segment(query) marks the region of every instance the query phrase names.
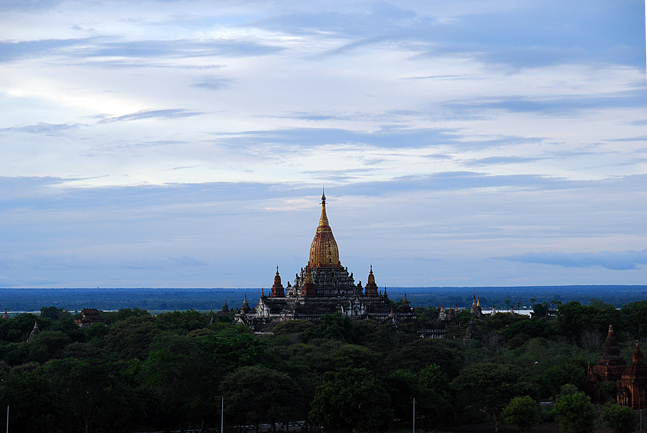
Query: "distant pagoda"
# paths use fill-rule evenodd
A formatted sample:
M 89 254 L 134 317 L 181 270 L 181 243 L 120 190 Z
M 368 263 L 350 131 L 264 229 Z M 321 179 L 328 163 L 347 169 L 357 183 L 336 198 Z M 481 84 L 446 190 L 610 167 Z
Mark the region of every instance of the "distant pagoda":
M 283 287 L 278 267 L 274 279 L 274 283 L 268 295 L 262 294 L 255 308 L 250 308 L 246 302 L 241 310 L 236 316 L 237 321 L 245 323 L 258 332 L 270 332 L 280 321 L 293 320 L 308 320 L 319 321 L 324 314 L 339 313 L 353 319 L 371 319 L 381 321 L 402 322 L 413 321 L 417 317 L 406 300 L 394 313 L 385 287 L 383 295 L 379 293 L 371 265 L 366 288 L 362 287 L 361 282 L 356 284 L 353 277 L 341 263 L 338 246 L 329 223 L 326 211 L 326 197 L 324 192 L 321 198 L 321 214 L 314 238 L 311 244 L 307 266 L 295 275 L 294 284 Z

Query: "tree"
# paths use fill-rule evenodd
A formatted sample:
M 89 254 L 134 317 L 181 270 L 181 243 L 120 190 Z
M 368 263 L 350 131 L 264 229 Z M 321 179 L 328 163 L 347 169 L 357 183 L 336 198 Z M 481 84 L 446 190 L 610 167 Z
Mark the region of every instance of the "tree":
M 418 379 L 418 394 L 416 399 L 417 405 L 417 412 L 420 416 L 424 416 L 425 422 L 430 424 L 436 427 L 444 421 L 448 420 L 452 411 L 451 399 L 449 389 L 449 379 L 447 375 L 438 365 L 430 364 L 422 369 L 417 375 Z
M 225 328 L 217 333 L 207 334 L 198 338 L 202 341 L 203 347 L 210 355 L 212 360 L 219 369 L 224 372 L 229 372 L 241 366 L 247 366 L 259 364 L 266 358 L 266 344 L 254 335 L 247 325 L 239 324 L 238 325 Z
M 634 338 L 638 339 L 642 339 L 647 336 L 647 301 L 638 301 L 629 304 L 627 314 L 627 318 L 628 322 L 632 324 L 632 328 L 634 329 Z
M 581 391 L 576 393 L 563 395 L 558 398 L 551 412 L 559 422 L 560 430 L 564 433 L 588 433 L 593 431 L 595 423 L 595 413 L 594 408 L 590 401 L 590 398 Z
M 89 432 L 94 427 L 109 430 L 122 429 L 130 423 L 133 418 L 138 418 L 138 401 L 132 389 L 124 383 L 123 371 L 125 364 L 98 359 L 84 360 L 69 358 L 49 361 L 42 368 L 43 375 L 51 382 L 52 389 L 57 390 L 57 403 L 66 409 L 61 423 L 65 431 L 71 431 L 75 430 L 73 426 L 80 426 L 85 433 Z
M 386 430 L 393 418 L 393 413 L 390 396 L 375 375 L 364 369 L 345 368 L 337 372 L 329 372 L 325 374 L 323 383 L 317 390 L 310 413 L 310 417 L 326 429 L 338 429 L 356 432 L 377 432 Z
M 635 411 L 631 408 L 612 404 L 613 405 L 608 405 L 603 408 L 602 416 L 602 420 L 605 426 L 611 429 L 613 433 L 631 433 L 635 431 L 638 426 L 639 419 Z
M 354 332 L 352 320 L 347 316 L 343 316 L 338 313 L 334 314 L 325 314 L 322 316 L 320 324 L 315 328 L 306 329 L 303 334 L 306 339 L 318 338 L 335 339 L 347 343 L 351 343 L 354 339 Z
M 556 393 L 562 385 L 571 384 L 579 389 L 583 389 L 586 383 L 586 377 L 585 373 L 586 369 L 586 364 L 582 359 L 574 358 L 570 358 L 559 364 L 550 366 L 542 375 L 545 380 L 552 386 L 552 394 Z
M 41 311 L 40 317 L 43 318 L 47 317 L 54 321 L 58 320 L 59 316 L 59 310 L 58 308 L 54 306 L 49 306 L 51 307 L 41 307 L 40 311 Z
M 452 384 L 458 395 L 466 407 L 473 405 L 475 409 L 484 410 L 492 416 L 495 426 L 495 431 L 498 431 L 499 415 L 512 397 L 528 394 L 533 391 L 532 385 L 522 380 L 520 372 L 515 366 L 495 363 L 483 363 L 481 364 L 473 364 L 465 368 L 454 380 Z
M 104 340 L 106 349 L 116 353 L 121 359 L 128 360 L 135 358 L 142 359 L 146 357 L 149 345 L 159 333 L 160 329 L 154 318 L 149 316 L 133 316 L 112 325 Z
M 61 414 L 65 410 L 59 399 L 60 392 L 54 388 L 48 379 L 42 376 L 37 363 L 23 365 L 13 369 L 6 380 L 0 383 L 3 396 L 2 407 L 11 406 L 11 415 L 10 426 L 12 430 L 30 433 L 49 431 L 62 431 L 54 427 L 58 425 Z
M 60 357 L 60 354 L 65 347 L 66 346 L 71 343 L 70 338 L 62 332 L 58 331 L 43 331 L 36 336 L 30 343 L 32 346 L 43 345 L 46 349 L 46 353 L 48 359 Z M 41 362 L 45 362 L 47 359 L 32 359 Z
M 155 424 L 166 429 L 177 426 L 183 427 L 190 420 L 192 411 L 207 413 L 215 404 L 215 400 L 211 395 L 215 386 L 209 391 L 208 386 L 213 375 L 210 370 L 207 355 L 199 349 L 198 344 L 194 339 L 168 332 L 159 335 L 151 345 L 149 354 L 145 361 L 141 362 L 137 378 L 141 385 L 141 389 L 149 393 L 149 412 Z M 198 417 L 198 421 L 203 421 L 202 417 Z M 202 408 L 198 403 L 202 403 Z
M 161 326 L 173 330 L 181 331 L 184 334 L 197 329 L 204 329 L 209 323 L 210 317 L 208 314 L 199 312 L 194 310 L 188 310 L 183 312 L 177 311 L 169 312 L 157 315 L 157 318 Z
M 331 352 L 333 364 L 328 367 L 337 370 L 345 367 L 362 368 L 366 368 L 373 371 L 379 370 L 382 365 L 381 360 L 373 351 L 365 347 L 351 344 L 343 344 L 336 348 Z
M 448 387 L 449 381 L 445 373 L 437 366 L 432 364 L 426 367 L 417 374 L 412 373 L 405 370 L 397 370 L 389 375 L 384 382 L 391 397 L 391 406 L 394 410 L 395 419 L 404 424 L 410 425 L 412 410 L 412 398 L 416 399 L 416 424 L 421 428 L 423 423 L 427 428 L 432 427 L 439 428 L 444 423 L 451 421 L 452 409 Z
M 539 419 L 539 412 L 537 403 L 530 396 L 514 397 L 503 410 L 503 417 L 505 422 L 516 427 L 522 431 L 527 431 L 532 426 L 538 423 Z
M 449 376 L 456 376 L 462 367 L 463 357 L 462 349 L 458 347 L 458 342 L 447 339 L 428 339 L 417 338 L 405 342 L 399 347 L 386 354 L 385 363 L 394 369 L 405 369 L 413 372 L 417 372 L 424 368 L 426 365 L 433 364 L 439 365 Z
M 221 387 L 224 395 L 226 411 L 229 419 L 242 424 L 248 423 L 254 425 L 257 432 L 260 422 L 269 422 L 273 424 L 280 422 L 285 422 L 300 419 L 304 413 L 295 403 L 302 401 L 295 393 L 299 388 L 296 382 L 287 375 L 264 366 L 256 365 L 240 367 L 228 374 L 223 380 Z
M 533 311 L 531 314 L 532 318 L 544 318 L 549 312 L 549 308 L 548 303 L 544 301 L 545 302 L 539 303 L 533 303 Z

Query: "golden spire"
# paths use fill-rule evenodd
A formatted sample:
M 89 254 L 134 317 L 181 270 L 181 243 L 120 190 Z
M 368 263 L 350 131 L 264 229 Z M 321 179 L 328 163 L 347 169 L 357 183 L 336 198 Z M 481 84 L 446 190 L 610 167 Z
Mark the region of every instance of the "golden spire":
M 329 225 L 326 213 L 325 205 L 326 200 L 325 191 L 322 191 L 322 195 L 321 200 L 322 210 L 318 229 L 319 232 L 319 228 L 329 228 Z
M 341 267 L 338 248 L 328 221 L 326 213 L 326 198 L 325 193 L 322 193 L 321 202 L 322 207 L 320 220 L 313 240 L 311 246 L 309 258 L 308 267 Z

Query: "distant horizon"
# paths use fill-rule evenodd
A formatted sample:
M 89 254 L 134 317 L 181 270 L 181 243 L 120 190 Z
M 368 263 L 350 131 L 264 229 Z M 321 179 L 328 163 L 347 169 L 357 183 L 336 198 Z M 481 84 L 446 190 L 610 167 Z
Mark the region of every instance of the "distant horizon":
M 226 301 L 230 307 L 238 307 L 242 303 L 243 297 L 247 296 L 250 306 L 255 306 L 263 288 L 21 288 L 0 289 L 0 309 L 7 308 L 14 312 L 35 311 L 43 307 L 53 306 L 79 312 L 82 308 L 95 308 L 113 310 L 135 307 L 153 311 L 178 311 L 192 309 L 204 311 L 220 309 Z M 458 305 L 464 307 L 471 305 L 473 296 L 477 296 L 483 307 L 489 310 L 495 304 L 501 311 L 507 300 L 515 309 L 519 305 L 530 308 L 533 304 L 532 299 L 537 303 L 547 302 L 555 307 L 560 303 L 572 301 L 588 304 L 595 299 L 617 307 L 637 301 L 647 301 L 647 285 L 576 285 L 568 286 L 479 287 L 388 287 L 389 298 L 395 302 L 401 301 L 405 293 L 411 305 L 416 307 L 445 305 L 450 306 Z
M 160 289 L 183 290 L 220 290 L 258 289 L 259 290 L 271 288 L 262 286 L 256 287 L 218 287 L 214 286 L 194 287 L 175 287 L 171 286 L 161 287 L 143 286 L 139 287 L 131 286 L 118 286 L 110 287 L 106 286 L 86 287 L 0 287 L 0 290 L 19 290 L 24 289 L 37 290 L 41 289 L 52 290 L 64 289 L 68 290 L 83 289 L 93 290 L 100 289 L 122 289 L 126 290 L 133 289 L 144 289 L 155 290 Z M 387 286 L 387 290 L 393 288 L 398 289 L 407 288 L 420 289 L 469 288 L 523 288 L 546 287 L 607 287 L 611 286 L 628 287 L 643 287 L 647 288 L 647 284 L 571 284 L 535 285 L 499 286 L 476 285 L 474 286 Z M 379 286 L 381 290 L 385 286 Z
M 557 284 L 553 285 L 529 285 L 507 286 L 386 286 L 387 290 L 391 290 L 412 289 L 416 290 L 435 289 L 503 289 L 510 289 L 521 288 L 525 289 L 540 288 L 565 288 L 588 287 L 614 287 L 643 288 L 647 289 L 647 284 Z M 174 287 L 170 286 L 166 287 L 148 287 L 144 286 L 140 287 L 116 287 L 98 286 L 96 287 L 0 287 L 0 290 L 109 290 L 113 289 L 120 290 L 259 290 L 269 290 L 271 287 L 206 287 Z M 379 290 L 383 290 L 385 286 L 379 286 Z

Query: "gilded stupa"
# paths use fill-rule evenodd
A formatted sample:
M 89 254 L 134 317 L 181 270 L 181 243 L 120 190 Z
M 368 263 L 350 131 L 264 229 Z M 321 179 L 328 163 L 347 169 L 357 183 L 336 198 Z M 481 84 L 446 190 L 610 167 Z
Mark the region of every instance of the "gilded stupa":
M 311 245 L 309 257 L 308 267 L 341 267 L 339 256 L 339 250 L 327 218 L 325 205 L 326 201 L 325 192 L 321 198 L 321 203 L 322 207 L 320 220 L 317 228 L 316 233 Z
M 308 262 L 295 276 L 294 284 L 283 287 L 278 268 L 274 277 L 274 283 L 268 295 L 262 294 L 256 307 L 237 315 L 237 320 L 247 324 L 257 332 L 270 332 L 280 321 L 297 319 L 318 321 L 324 314 L 339 313 L 354 319 L 372 319 L 382 321 L 415 321 L 415 314 L 407 303 L 393 314 L 391 302 L 388 297 L 386 287 L 383 293 L 379 293 L 371 265 L 366 288 L 362 287 L 361 282 L 355 283 L 353 275 L 341 264 L 338 246 L 329 223 L 326 211 L 326 197 L 324 192 L 321 198 L 321 212 L 318 225 L 310 247 Z

